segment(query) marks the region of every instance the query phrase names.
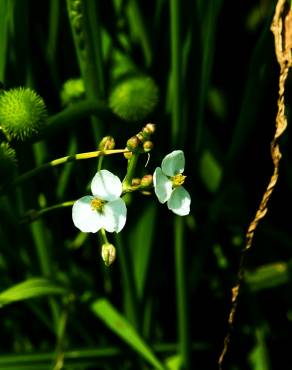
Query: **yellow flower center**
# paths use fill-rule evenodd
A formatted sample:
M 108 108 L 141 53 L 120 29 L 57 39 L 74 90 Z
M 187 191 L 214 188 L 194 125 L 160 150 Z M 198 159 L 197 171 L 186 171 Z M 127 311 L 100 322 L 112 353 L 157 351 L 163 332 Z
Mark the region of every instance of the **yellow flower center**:
M 105 201 L 98 198 L 94 198 L 93 200 L 92 198 L 90 205 L 91 203 L 91 206 L 92 210 L 96 210 L 97 211 L 102 212 L 104 204 L 106 203 Z
M 173 187 L 178 187 L 182 185 L 183 185 L 183 184 L 185 180 L 186 176 L 185 176 L 181 174 L 178 174 L 172 177 L 172 181 Z

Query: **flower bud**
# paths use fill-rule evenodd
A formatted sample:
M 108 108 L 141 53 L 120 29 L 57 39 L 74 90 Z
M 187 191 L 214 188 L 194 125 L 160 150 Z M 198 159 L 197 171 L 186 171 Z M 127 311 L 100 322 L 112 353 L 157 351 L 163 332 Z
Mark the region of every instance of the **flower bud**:
M 46 124 L 47 116 L 47 110 L 44 101 L 39 95 L 29 88 L 16 88 L 2 92 L 0 95 L 0 121 L 3 132 L 7 137 L 23 140 L 31 137 L 39 132 L 42 127 Z
M 151 123 L 148 123 L 144 126 L 146 127 L 143 127 L 142 131 L 144 135 L 144 137 L 150 138 L 149 137 L 155 132 L 156 126 L 155 128 L 155 124 Z
M 126 152 L 125 154 L 124 152 L 124 156 L 128 161 L 132 156 L 132 152 Z
M 102 258 L 106 266 L 110 266 L 114 261 L 116 257 L 116 250 L 113 244 L 112 244 L 107 243 L 102 245 L 102 250 L 101 252 Z
M 127 145 L 127 149 L 131 151 L 134 151 L 138 149 L 141 144 L 141 142 L 137 136 L 134 136 L 129 139 L 128 138 Z
M 111 150 L 115 148 L 115 141 L 113 137 L 111 136 L 106 136 L 104 137 L 103 137 L 99 144 L 99 150 L 103 151 L 104 150 Z
M 148 140 L 143 143 L 143 148 L 145 152 L 148 152 L 152 150 L 153 148 L 153 142 Z
M 133 186 L 139 186 L 141 182 L 141 179 L 139 178 L 133 178 L 131 184 Z
M 148 187 L 152 185 L 153 183 L 153 176 L 150 174 L 146 174 L 148 175 L 144 175 L 141 180 L 141 186 L 146 187 Z
M 142 132 L 143 131 L 139 132 L 136 136 L 141 142 L 142 144 L 145 140 L 145 138 Z

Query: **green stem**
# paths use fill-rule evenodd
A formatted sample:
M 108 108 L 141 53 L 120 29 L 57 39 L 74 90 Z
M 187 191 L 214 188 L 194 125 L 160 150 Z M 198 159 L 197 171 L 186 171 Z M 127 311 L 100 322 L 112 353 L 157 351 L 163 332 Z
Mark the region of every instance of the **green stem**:
M 106 232 L 104 228 L 101 228 L 100 231 L 100 237 L 102 241 L 101 244 L 109 244 L 108 238 L 107 237 Z
M 125 355 L 124 351 L 118 347 L 104 347 L 100 346 L 97 348 L 87 348 L 64 351 L 64 355 L 66 362 L 71 363 L 75 368 L 77 360 L 81 360 L 91 359 L 96 361 L 98 359 L 107 359 L 109 362 L 111 359 L 118 360 L 115 358 Z M 48 352 L 46 353 L 8 354 L 4 354 L 0 356 L 0 366 L 18 366 L 22 368 L 21 366 L 30 365 L 37 365 L 41 363 L 50 363 L 54 357 L 54 352 Z M 175 352 L 177 348 L 177 343 L 159 343 L 151 345 L 155 353 L 160 353 L 164 355 Z M 205 342 L 197 342 L 192 344 L 192 349 L 199 352 L 210 351 L 210 344 Z M 80 368 L 84 368 L 84 366 L 80 366 Z
M 75 199 L 74 201 L 69 201 L 54 205 L 49 207 L 43 208 L 37 211 L 38 210 L 34 210 L 30 211 L 22 217 L 22 223 L 28 222 L 32 222 L 39 218 L 45 214 L 54 210 L 63 208 L 71 206 L 75 203 Z
M 118 259 L 121 267 L 122 283 L 123 284 L 124 300 L 126 315 L 129 320 L 135 328 L 139 328 L 137 297 L 136 291 L 133 270 L 131 262 L 130 264 L 131 259 L 129 255 L 129 251 L 123 243 L 120 234 L 115 234 L 115 243 L 117 247 L 117 251 L 119 255 Z
M 180 217 L 176 217 L 174 221 L 175 264 L 176 279 L 177 305 L 178 327 L 178 332 L 179 348 L 180 354 L 182 359 L 183 369 L 190 369 L 190 354 L 189 325 L 189 319 L 187 301 L 186 274 L 185 254 L 184 237 L 184 230 L 183 219 Z
M 126 153 L 129 151 L 126 149 L 116 149 L 112 150 L 96 151 L 83 153 L 67 156 L 51 161 L 29 171 L 19 176 L 12 182 L 3 189 L 2 188 L 2 192 L 9 190 L 14 186 L 17 186 L 25 181 L 47 169 L 63 164 L 71 162 L 77 160 L 82 160 L 99 157 L 100 156 L 105 156 L 109 155 Z
M 128 161 L 127 173 L 125 178 L 123 182 L 123 191 L 125 191 L 129 188 L 132 188 L 131 184 L 133 179 L 135 170 L 137 163 L 139 155 L 139 153 L 132 153 L 132 154 L 131 158 Z
M 88 1 L 82 0 L 78 1 L 74 0 L 67 0 L 67 8 L 74 42 L 81 74 L 85 85 L 86 95 L 89 99 L 97 100 L 104 98 L 104 89 L 101 39 L 101 27 L 100 27 L 97 15 L 97 5 L 95 1 Z M 96 117 L 92 117 L 91 121 L 94 138 L 96 142 L 99 142 L 101 138 L 101 133 L 100 122 Z
M 152 50 L 149 39 L 147 28 L 145 25 L 145 22 L 141 12 L 141 10 L 138 5 L 137 0 L 130 0 L 129 3 L 129 10 L 131 10 L 132 20 L 136 27 L 139 35 L 142 48 L 145 60 L 146 67 L 150 66 L 152 62 Z
M 30 225 L 31 232 L 34 242 L 42 276 L 48 277 L 52 277 L 52 271 L 51 267 L 52 265 L 50 256 L 49 251 L 52 250 L 50 243 L 50 240 L 48 231 L 45 227 L 41 220 L 38 220 Z M 54 298 L 50 297 L 48 302 L 52 313 L 53 323 L 54 321 L 54 328 L 56 332 L 59 315 L 59 308 L 57 303 Z
M 40 134 L 34 137 L 34 141 L 38 141 L 53 135 L 59 131 L 68 127 L 72 128 L 72 123 L 77 122 L 81 119 L 91 114 L 95 114 L 99 117 L 103 118 L 111 115 L 110 111 L 105 104 L 93 99 L 87 99 L 73 104 L 69 107 L 58 113 L 50 117 L 49 117 L 47 126 L 40 132 Z
M 170 41 L 171 45 L 171 65 L 172 87 L 173 94 L 171 99 L 172 103 L 172 127 L 171 133 L 172 145 L 177 145 L 180 141 L 179 129 L 182 122 L 182 105 L 183 103 L 181 98 L 182 96 L 182 70 L 181 66 L 182 62 L 181 60 L 182 54 L 181 48 L 180 31 L 180 6 L 181 2 L 178 0 L 170 0 L 170 19 L 171 37 Z

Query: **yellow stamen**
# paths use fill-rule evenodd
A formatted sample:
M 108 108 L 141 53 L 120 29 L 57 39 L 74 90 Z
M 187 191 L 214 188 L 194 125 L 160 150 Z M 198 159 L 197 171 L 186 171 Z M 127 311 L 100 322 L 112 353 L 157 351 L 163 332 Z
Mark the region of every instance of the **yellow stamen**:
M 101 212 L 105 203 L 106 202 L 98 198 L 95 198 L 91 200 L 91 206 L 92 210 L 95 210 Z
M 182 185 L 183 185 L 183 184 L 185 180 L 186 176 L 185 176 L 181 174 L 178 174 L 173 177 L 172 176 L 172 181 L 173 187 L 178 187 Z

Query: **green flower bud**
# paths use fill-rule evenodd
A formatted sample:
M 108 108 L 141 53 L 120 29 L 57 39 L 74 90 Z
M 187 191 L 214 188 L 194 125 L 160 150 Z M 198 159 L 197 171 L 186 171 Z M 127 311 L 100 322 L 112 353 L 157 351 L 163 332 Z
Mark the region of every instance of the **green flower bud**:
M 17 164 L 16 153 L 14 149 L 10 147 L 8 143 L 4 142 L 3 141 L 0 145 L 0 187 L 9 182 L 13 179 L 15 171 Z
M 128 161 L 132 156 L 132 152 L 126 152 L 125 154 L 124 152 L 124 156 Z
M 102 250 L 101 252 L 102 258 L 106 266 L 110 266 L 114 261 L 116 257 L 116 250 L 113 244 L 112 244 L 107 243 L 102 245 Z
M 135 151 L 136 150 L 140 147 L 141 143 L 141 142 L 137 136 L 134 136 L 129 139 L 128 138 L 127 145 L 127 149 L 131 151 Z
M 156 84 L 152 78 L 145 76 L 141 76 L 139 77 L 132 77 L 118 84 L 111 93 L 109 100 L 109 106 L 117 116 L 127 121 L 140 121 L 146 118 L 149 114 L 153 112 L 159 100 L 159 91 Z
M 153 176 L 150 174 L 146 175 L 144 175 L 141 180 L 140 185 L 144 187 L 147 187 L 152 186 L 153 182 Z
M 156 128 L 155 124 L 151 123 L 147 123 L 143 129 L 142 128 L 143 135 L 147 138 L 148 138 L 154 133 Z
M 62 105 L 65 106 L 82 99 L 85 97 L 85 89 L 83 80 L 81 78 L 77 78 L 75 79 L 70 79 L 65 82 L 62 87 L 61 93 L 60 94 Z
M 139 178 L 133 178 L 131 184 L 133 186 L 139 186 L 141 182 L 141 179 Z
M 143 131 L 139 132 L 136 136 L 141 142 L 142 144 L 145 140 L 145 138 L 142 132 Z
M 27 139 L 38 133 L 45 124 L 47 119 L 47 110 L 44 101 L 39 95 L 29 88 L 22 88 L 20 87 L 5 91 L 0 94 L 0 126 L 5 135 L 10 138 L 15 138 L 21 140 Z
M 103 137 L 99 144 L 99 150 L 111 150 L 115 148 L 115 141 L 113 137 L 111 136 L 106 136 L 104 137 Z
M 147 140 L 147 142 L 146 140 L 143 144 L 143 148 L 145 152 L 149 152 L 153 149 L 153 145 L 154 146 L 152 141 Z

